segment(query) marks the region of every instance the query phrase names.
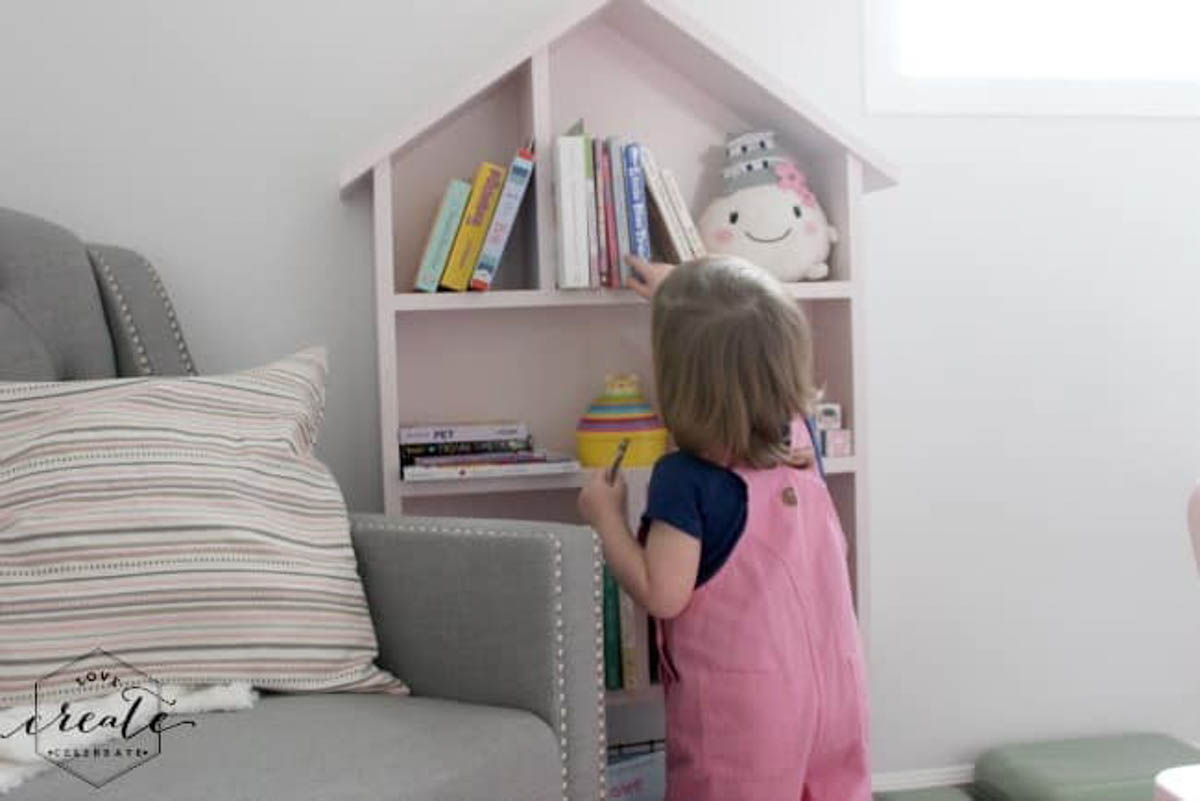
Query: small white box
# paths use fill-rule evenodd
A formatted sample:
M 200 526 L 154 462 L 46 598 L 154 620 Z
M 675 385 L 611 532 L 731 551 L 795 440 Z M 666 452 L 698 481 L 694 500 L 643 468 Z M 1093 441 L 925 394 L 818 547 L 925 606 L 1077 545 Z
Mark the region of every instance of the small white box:
M 835 429 L 822 431 L 823 447 L 823 456 L 830 458 L 839 458 L 853 456 L 853 446 L 852 431 L 844 429 Z
M 652 753 L 620 759 L 608 765 L 607 772 L 608 800 L 613 801 L 664 801 L 666 787 L 665 751 L 657 751 Z

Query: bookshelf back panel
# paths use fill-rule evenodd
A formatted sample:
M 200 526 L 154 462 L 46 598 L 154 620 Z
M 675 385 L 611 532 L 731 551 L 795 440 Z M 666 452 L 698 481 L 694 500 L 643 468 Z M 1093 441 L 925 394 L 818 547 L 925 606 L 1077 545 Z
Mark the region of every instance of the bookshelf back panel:
M 649 145 L 660 165 L 675 171 L 682 193 L 696 217 L 708 200 L 719 188 L 719 173 L 723 159 L 722 145 L 728 132 L 747 129 L 749 122 L 650 52 L 637 45 L 599 18 L 582 25 L 552 46 L 550 53 L 551 116 L 553 133 L 560 134 L 581 117 L 589 133 L 600 136 L 623 135 Z
M 404 514 L 440 517 L 467 517 L 485 519 L 531 520 L 575 524 L 583 523 L 577 511 L 578 489 L 539 490 L 537 491 L 412 498 L 404 499 Z
M 392 156 L 395 292 L 411 292 L 424 246 L 446 186 L 455 177 L 470 182 L 479 164 L 486 160 L 507 167 L 518 147 L 533 135 L 532 86 L 530 64 L 525 62 Z M 497 276 L 497 288 L 537 288 L 536 214 L 529 212 L 534 204 L 532 190 L 524 201 Z
M 602 390 L 606 373 L 638 372 L 649 395 L 653 395 L 649 329 L 650 311 L 648 304 L 618 307 L 471 310 L 426 314 L 397 315 L 397 398 L 400 424 L 511 419 L 527 421 L 538 446 L 567 453 L 575 452 L 574 430 L 577 421 L 593 398 Z
M 809 319 L 814 341 L 814 375 L 818 386 L 825 386 L 825 400 L 842 404 L 843 426 L 853 430 L 855 423 L 854 394 L 851 340 L 851 315 L 850 302 L 846 299 L 803 303 L 802 307 Z

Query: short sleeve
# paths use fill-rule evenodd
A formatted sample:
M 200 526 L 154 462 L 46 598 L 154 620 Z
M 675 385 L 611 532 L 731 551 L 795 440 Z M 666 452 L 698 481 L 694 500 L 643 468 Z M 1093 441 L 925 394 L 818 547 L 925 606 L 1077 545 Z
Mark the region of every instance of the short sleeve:
M 700 504 L 700 485 L 696 471 L 690 467 L 688 462 L 675 453 L 661 458 L 653 469 L 647 493 L 647 506 L 642 521 L 643 531 L 651 521 L 662 521 L 698 539 L 703 540 L 703 525 Z

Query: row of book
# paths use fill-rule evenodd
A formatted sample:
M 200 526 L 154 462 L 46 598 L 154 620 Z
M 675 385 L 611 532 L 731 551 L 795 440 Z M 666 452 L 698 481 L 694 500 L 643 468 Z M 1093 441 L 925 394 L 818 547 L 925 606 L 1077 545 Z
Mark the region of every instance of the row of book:
M 399 447 L 401 478 L 406 481 L 432 481 L 575 473 L 581 470 L 579 462 L 572 457 L 555 454 L 535 448 L 527 425 L 521 421 L 496 423 L 419 425 L 401 428 L 399 432 Z
M 605 686 L 607 690 L 638 690 L 658 681 L 658 655 L 654 622 L 616 582 L 606 566 L 603 575 L 603 614 Z
M 649 260 L 655 250 L 660 258 L 676 263 L 705 256 L 705 248 L 673 172 L 660 166 L 651 150 L 646 145 L 622 136 L 592 137 L 585 133 L 581 122 L 554 142 L 555 207 L 557 223 L 558 288 L 620 287 L 626 285 L 630 270 L 625 257 L 631 253 Z
M 475 290 L 484 292 L 491 287 L 532 177 L 535 162 L 532 140 L 518 150 L 507 169 L 490 162 L 480 164 L 471 183 L 458 179 L 449 181 L 423 249 L 415 280 L 415 289 L 422 292 Z

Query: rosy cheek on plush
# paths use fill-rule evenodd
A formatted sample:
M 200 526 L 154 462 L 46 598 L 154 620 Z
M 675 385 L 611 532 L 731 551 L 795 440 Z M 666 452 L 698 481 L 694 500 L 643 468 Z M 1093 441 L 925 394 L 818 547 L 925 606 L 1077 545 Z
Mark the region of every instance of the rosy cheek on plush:
M 727 244 L 733 241 L 734 237 L 734 233 L 732 229 L 728 228 L 720 228 L 714 232 L 714 238 L 718 243 Z
M 804 227 L 805 234 L 811 236 L 817 234 L 818 230 L 817 224 L 813 222 L 807 222 Z

